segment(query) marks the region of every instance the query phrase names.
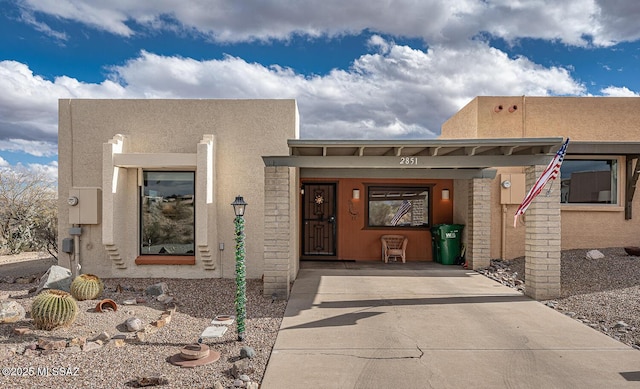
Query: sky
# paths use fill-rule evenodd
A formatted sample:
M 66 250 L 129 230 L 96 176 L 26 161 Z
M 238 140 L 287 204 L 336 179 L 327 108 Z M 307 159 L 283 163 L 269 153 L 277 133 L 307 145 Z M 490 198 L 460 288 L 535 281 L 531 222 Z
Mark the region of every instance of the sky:
M 119 0 L 0 0 L 0 168 L 29 168 L 57 177 L 57 120 L 58 98 L 188 98 L 237 99 L 270 98 L 298 100 L 301 139 L 430 139 L 439 136 L 442 123 L 478 95 L 577 96 L 640 96 L 640 2 L 633 0 L 335 0 L 165 0 L 143 1 Z

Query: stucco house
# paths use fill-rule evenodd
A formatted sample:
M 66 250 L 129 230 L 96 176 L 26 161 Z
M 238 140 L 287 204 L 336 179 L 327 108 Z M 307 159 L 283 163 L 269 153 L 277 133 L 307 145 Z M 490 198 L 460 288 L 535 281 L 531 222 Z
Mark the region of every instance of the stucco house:
M 69 255 L 60 254 L 60 263 L 69 266 L 79 261 L 83 272 L 109 277 L 180 277 L 185 278 L 234 277 L 233 199 L 241 194 L 247 202 L 246 223 L 247 277 L 264 279 L 264 294 L 285 297 L 303 259 L 381 261 L 381 236 L 389 233 L 407 236 L 406 261 L 433 261 L 431 226 L 454 223 L 465 225 L 462 234 L 468 266 L 474 270 L 488 265 L 491 258 L 527 257 L 527 294 L 539 299 L 554 297 L 560 292 L 560 249 L 637 245 L 639 221 L 631 215 L 639 200 L 632 195 L 638 175 L 637 161 L 640 154 L 640 98 L 484 97 L 477 97 L 443 124 L 440 139 L 391 141 L 300 140 L 297 104 L 294 100 L 99 100 L 69 99 L 59 100 L 59 226 L 61 245 Z M 536 199 L 516 228 L 511 224 L 516 207 L 567 136 L 572 138 L 560 179 Z

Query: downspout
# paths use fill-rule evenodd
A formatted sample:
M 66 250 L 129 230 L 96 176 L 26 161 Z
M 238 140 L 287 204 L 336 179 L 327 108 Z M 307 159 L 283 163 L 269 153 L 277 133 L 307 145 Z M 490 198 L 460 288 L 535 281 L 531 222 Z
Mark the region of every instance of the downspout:
M 502 207 L 502 211 L 501 236 L 501 259 L 504 260 L 506 259 L 506 229 L 507 223 L 506 225 L 507 215 L 507 205 L 503 203 Z

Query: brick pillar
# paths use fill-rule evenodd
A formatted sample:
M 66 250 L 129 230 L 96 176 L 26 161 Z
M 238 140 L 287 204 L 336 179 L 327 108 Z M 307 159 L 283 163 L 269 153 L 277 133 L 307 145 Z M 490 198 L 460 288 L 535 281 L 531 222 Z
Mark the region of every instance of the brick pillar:
M 547 197 L 547 189 L 551 184 L 549 183 L 533 201 L 528 208 L 524 216 L 525 230 L 525 290 L 527 295 L 537 300 L 542 300 L 554 298 L 560 296 L 561 252 L 561 234 L 560 189 L 559 182 L 556 182 Z M 531 188 L 547 166 L 536 165 L 525 168 L 527 188 Z
M 466 257 L 469 269 L 479 269 L 490 265 L 490 258 L 491 206 L 491 195 L 490 186 L 491 180 L 486 178 L 475 178 L 469 180 L 468 201 L 468 225 L 465 226 L 467 239 Z
M 288 167 L 279 167 L 269 166 L 265 168 L 264 236 L 264 295 L 268 297 L 276 296 L 281 299 L 287 299 L 289 295 L 290 271 L 290 262 L 293 257 L 290 245 L 291 224 L 290 191 L 290 172 Z

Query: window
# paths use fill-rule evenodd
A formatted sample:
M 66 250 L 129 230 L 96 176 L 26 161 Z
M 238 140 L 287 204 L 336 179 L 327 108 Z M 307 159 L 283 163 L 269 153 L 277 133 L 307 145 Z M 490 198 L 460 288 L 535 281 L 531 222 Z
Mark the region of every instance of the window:
M 194 255 L 195 229 L 194 195 L 195 191 L 195 172 L 179 172 L 145 171 L 143 175 L 143 181 L 141 204 L 141 240 L 140 255 Z
M 406 187 L 384 186 L 368 186 L 368 226 L 373 227 L 396 228 L 404 228 L 429 227 L 429 199 L 430 187 Z
M 618 163 L 617 159 L 565 159 L 561 167 L 561 203 L 576 204 L 617 204 L 618 194 L 617 195 L 618 183 Z

